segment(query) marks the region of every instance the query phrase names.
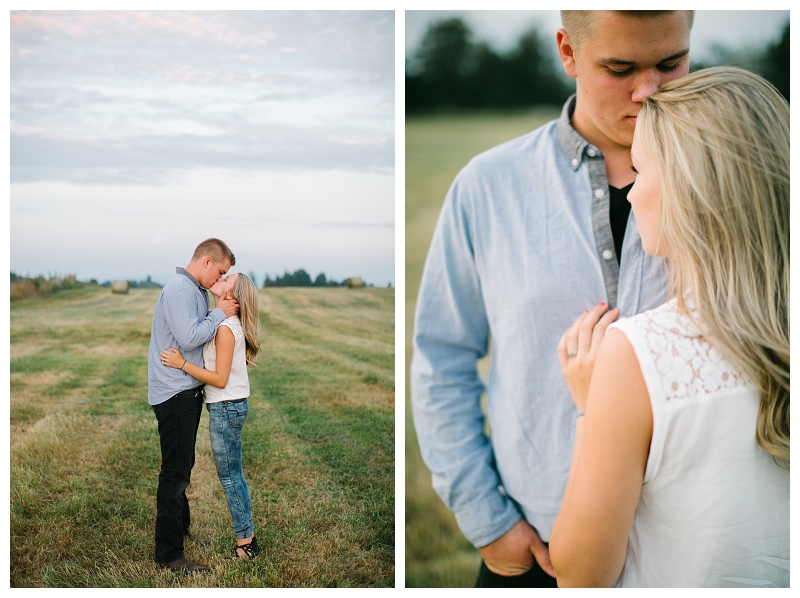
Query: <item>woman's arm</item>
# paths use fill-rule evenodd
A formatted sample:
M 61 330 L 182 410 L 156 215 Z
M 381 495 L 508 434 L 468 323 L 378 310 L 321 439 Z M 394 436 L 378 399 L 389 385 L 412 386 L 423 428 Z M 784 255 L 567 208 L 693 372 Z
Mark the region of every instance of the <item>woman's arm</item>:
M 592 376 L 584 416 L 577 418 L 575 445 L 570 473 L 561 507 L 550 536 L 550 556 L 555 568 L 559 587 L 611 587 L 617 579 L 624 565 L 629 531 L 640 495 L 652 433 L 652 412 L 647 389 L 633 348 L 622 331 L 610 330 L 599 349 Z
M 171 347 L 167 350 L 162 351 L 162 364 L 180 369 L 200 381 L 218 388 L 224 388 L 229 380 L 235 341 L 233 333 L 228 326 L 220 325 L 217 330 L 215 341 L 216 349 L 216 371 L 211 371 L 185 361 L 180 352 Z

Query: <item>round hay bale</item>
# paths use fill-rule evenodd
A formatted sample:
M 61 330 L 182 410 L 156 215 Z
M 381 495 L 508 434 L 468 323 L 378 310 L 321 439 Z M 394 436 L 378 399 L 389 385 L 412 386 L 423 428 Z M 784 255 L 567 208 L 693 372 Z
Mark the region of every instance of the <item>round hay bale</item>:
M 348 288 L 361 288 L 365 286 L 364 280 L 360 277 L 353 277 L 346 279 L 345 283 Z
M 129 281 L 125 280 L 114 280 L 111 284 L 111 289 L 112 293 L 121 294 L 127 294 L 129 291 Z

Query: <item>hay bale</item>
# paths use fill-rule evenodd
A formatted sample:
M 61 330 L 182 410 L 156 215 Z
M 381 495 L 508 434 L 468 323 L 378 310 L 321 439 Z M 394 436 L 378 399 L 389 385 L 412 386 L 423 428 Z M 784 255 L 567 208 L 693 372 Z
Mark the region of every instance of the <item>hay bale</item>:
M 125 280 L 114 280 L 111 284 L 111 289 L 112 293 L 121 294 L 127 294 L 129 291 L 129 281 Z
M 364 280 L 360 277 L 352 277 L 345 280 L 345 285 L 346 283 L 347 288 L 361 288 L 365 286 Z

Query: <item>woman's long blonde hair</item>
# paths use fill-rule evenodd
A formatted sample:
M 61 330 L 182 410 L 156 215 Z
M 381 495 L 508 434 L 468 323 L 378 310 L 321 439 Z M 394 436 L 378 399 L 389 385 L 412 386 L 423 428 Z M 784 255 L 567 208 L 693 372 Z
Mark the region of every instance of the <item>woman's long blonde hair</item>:
M 656 248 L 668 256 L 671 286 L 681 312 L 690 317 L 710 342 L 760 389 L 760 401 L 756 432 L 757 441 L 768 453 L 788 465 L 790 456 L 789 317 L 789 192 L 790 170 L 789 104 L 766 80 L 745 70 L 729 67 L 704 69 L 663 85 L 658 93 L 645 100 L 637 119 L 636 140 L 656 167 L 659 176 L 661 208 Z M 687 309 L 687 299 L 692 301 L 692 309 Z
M 241 273 L 231 289 L 231 294 L 239 304 L 239 312 L 238 316 L 244 333 L 246 361 L 247 365 L 255 367 L 255 360 L 260 350 L 260 324 L 258 304 L 258 292 L 253 280 Z

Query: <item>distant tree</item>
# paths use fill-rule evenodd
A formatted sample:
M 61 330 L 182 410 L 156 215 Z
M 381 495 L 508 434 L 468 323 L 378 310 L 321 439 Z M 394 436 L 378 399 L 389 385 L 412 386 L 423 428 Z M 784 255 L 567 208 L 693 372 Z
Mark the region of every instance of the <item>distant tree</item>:
M 314 281 L 313 285 L 316 286 L 325 286 L 327 285 L 327 281 L 326 277 L 324 273 L 320 273 L 316 278 Z
M 760 60 L 758 72 L 772 83 L 784 97 L 788 103 L 790 99 L 790 25 L 788 20 L 779 38 L 767 46 Z
M 270 278 L 269 274 L 266 274 L 265 277 L 262 287 L 265 288 L 275 286 L 275 284 Z
M 464 76 L 469 73 L 473 54 L 472 33 L 461 19 L 455 18 L 441 21 L 430 25 L 423 38 L 411 66 L 412 71 L 419 70 L 418 75 L 407 83 L 407 94 L 410 89 L 414 102 L 426 107 L 458 106 L 465 94 Z
M 706 62 L 692 61 L 690 68 L 691 72 L 709 67 L 722 65 L 735 66 L 749 70 L 762 76 L 775 86 L 788 102 L 790 101 L 790 58 L 789 51 L 790 25 L 788 20 L 780 35 L 773 41 L 769 43 L 760 50 L 750 47 L 738 50 L 719 44 L 712 45 L 710 49 L 711 56 Z
M 508 64 L 508 85 L 514 105 L 527 105 L 546 104 L 560 106 L 574 90 L 567 85 L 557 71 L 558 67 L 552 59 L 545 46 L 536 28 L 530 28 L 521 35 L 515 48 L 506 59 Z
M 465 78 L 466 89 L 464 93 L 465 104 L 477 107 L 493 107 L 509 105 L 511 99 L 508 92 L 508 74 L 505 62 L 488 44 L 481 42 L 474 47 L 474 63 L 475 67 L 469 78 Z
M 299 269 L 292 274 L 292 278 L 295 286 L 312 286 L 311 276 L 303 269 Z
M 311 286 L 312 282 L 309 274 L 304 269 L 300 269 L 291 274 L 287 271 L 284 272 L 284 275 L 275 279 L 274 286 L 290 287 L 307 286 Z

